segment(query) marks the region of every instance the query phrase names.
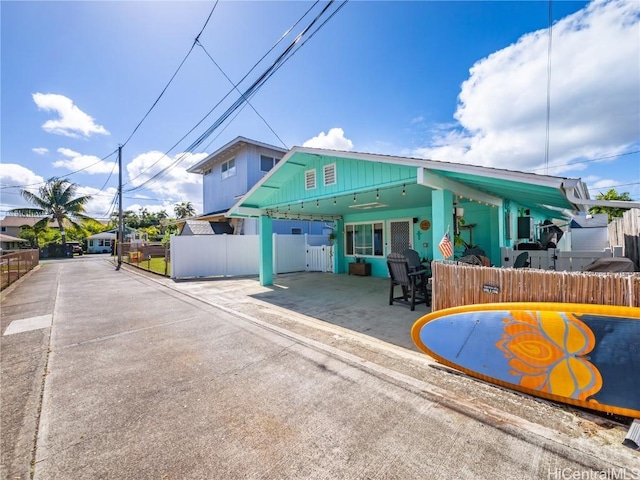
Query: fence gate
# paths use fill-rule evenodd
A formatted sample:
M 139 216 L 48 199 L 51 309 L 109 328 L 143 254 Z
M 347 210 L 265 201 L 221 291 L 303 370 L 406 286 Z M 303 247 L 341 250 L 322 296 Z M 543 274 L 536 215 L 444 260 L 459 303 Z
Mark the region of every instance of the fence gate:
M 333 246 L 326 245 L 324 246 L 306 246 L 306 271 L 310 271 L 333 272 Z

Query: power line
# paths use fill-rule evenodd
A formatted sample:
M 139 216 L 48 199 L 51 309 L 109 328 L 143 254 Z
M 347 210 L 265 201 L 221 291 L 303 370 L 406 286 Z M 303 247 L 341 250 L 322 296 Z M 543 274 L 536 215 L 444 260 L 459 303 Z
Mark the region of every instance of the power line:
M 225 94 L 193 127 L 160 157 L 147 168 L 124 184 L 127 185 L 154 167 L 164 156 L 168 156 L 169 153 L 208 118 L 223 101 L 233 92 L 235 87 L 244 81 L 257 67 L 290 33 L 309 13 L 319 2 L 319 0 L 315 0 L 317 1 L 310 7 L 304 13 L 291 27 L 287 29 L 275 43 L 263 55 L 249 70 L 236 85 Z M 186 156 L 186 151 L 180 158 L 180 160 Z
M 238 93 L 242 94 L 237 87 L 220 66 L 213 58 L 202 44 L 198 41 L 198 45 L 202 48 L 205 53 Z M 274 135 L 282 144 L 286 149 L 290 149 L 286 144 L 274 130 L 271 126 L 266 120 L 255 108 L 247 99 L 247 103 L 251 108 L 265 124 Z
M 553 165 L 548 168 L 557 168 L 587 163 L 595 162 L 612 158 L 616 158 L 624 156 L 629 155 L 640 153 L 640 150 L 633 151 L 627 152 L 624 153 L 606 156 L 580 161 L 572 162 L 564 164 Z M 548 167 L 542 167 L 529 170 L 533 172 L 546 169 Z
M 553 18 L 552 11 L 552 0 L 548 0 L 548 45 L 547 68 L 547 84 L 546 107 L 546 122 L 545 145 L 545 167 L 548 169 L 549 155 L 550 133 L 551 96 L 551 75 L 552 37 Z M 549 173 L 547 169 L 545 173 Z
M 113 155 L 117 152 L 117 149 L 108 155 L 89 165 L 80 169 L 71 172 L 64 175 L 53 177 L 59 179 L 63 179 L 70 176 L 88 169 L 107 159 Z M 19 185 L 5 185 L 1 187 L 1 189 L 18 188 L 22 189 L 33 186 L 43 185 L 47 183 L 46 179 L 45 181 L 31 184 Z
M 204 31 L 217 5 L 219 0 L 216 1 L 204 24 L 202 28 L 196 37 L 187 53 L 159 95 L 146 113 L 136 126 L 122 146 L 124 147 L 137 131 L 142 124 L 143 123 L 162 97 L 188 58 L 196 45 L 199 41 L 199 38 Z
M 180 156 L 169 165 L 155 174 L 138 186 L 128 190 L 128 192 L 143 188 L 167 173 L 181 162 L 188 153 L 192 153 L 197 148 L 236 110 L 245 102 L 252 97 L 281 66 L 311 38 L 346 4 L 348 0 L 346 0 L 319 26 L 313 31 L 309 35 L 304 41 L 297 45 L 328 10 L 335 0 L 331 0 L 322 10 L 295 38 L 289 45 L 276 59 L 226 111 L 201 135 Z M 203 119 L 198 123 L 202 123 Z

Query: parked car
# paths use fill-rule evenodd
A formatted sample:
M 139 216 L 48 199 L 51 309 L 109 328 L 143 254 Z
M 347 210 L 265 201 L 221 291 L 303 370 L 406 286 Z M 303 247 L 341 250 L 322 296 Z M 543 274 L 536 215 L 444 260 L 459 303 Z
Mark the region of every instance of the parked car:
M 79 255 L 83 255 L 83 247 L 81 243 L 79 242 L 67 242 L 67 250 L 68 256 L 73 256 L 73 255 L 77 254 Z M 69 254 L 70 251 L 70 255 Z

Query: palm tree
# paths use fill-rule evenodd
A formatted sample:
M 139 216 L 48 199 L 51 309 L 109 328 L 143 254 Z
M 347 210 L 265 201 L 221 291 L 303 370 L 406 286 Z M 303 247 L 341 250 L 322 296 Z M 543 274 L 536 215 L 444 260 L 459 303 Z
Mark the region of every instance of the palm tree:
M 33 229 L 47 226 L 50 219 L 57 220 L 62 240 L 63 251 L 66 251 L 66 233 L 64 227 L 65 220 L 78 229 L 82 227 L 77 220 L 93 220 L 92 218 L 84 214 L 86 203 L 92 198 L 88 196 L 76 197 L 77 185 L 66 180 L 53 177 L 46 182 L 39 190 L 38 195 L 24 189 L 19 193 L 28 201 L 37 207 L 35 208 L 19 208 L 11 210 L 12 213 L 31 216 L 46 216 L 34 225 Z
M 174 211 L 176 215 L 177 219 L 182 219 L 194 216 L 196 212 L 191 202 L 187 201 L 184 201 L 179 203 L 174 206 Z

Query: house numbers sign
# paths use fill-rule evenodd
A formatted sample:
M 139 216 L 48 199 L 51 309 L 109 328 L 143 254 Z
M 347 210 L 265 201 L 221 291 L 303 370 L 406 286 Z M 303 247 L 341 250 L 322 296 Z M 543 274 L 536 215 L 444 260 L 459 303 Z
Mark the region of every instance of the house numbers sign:
M 429 230 L 431 225 L 429 220 L 425 220 L 427 219 L 420 221 L 420 229 L 424 231 L 425 231 Z

